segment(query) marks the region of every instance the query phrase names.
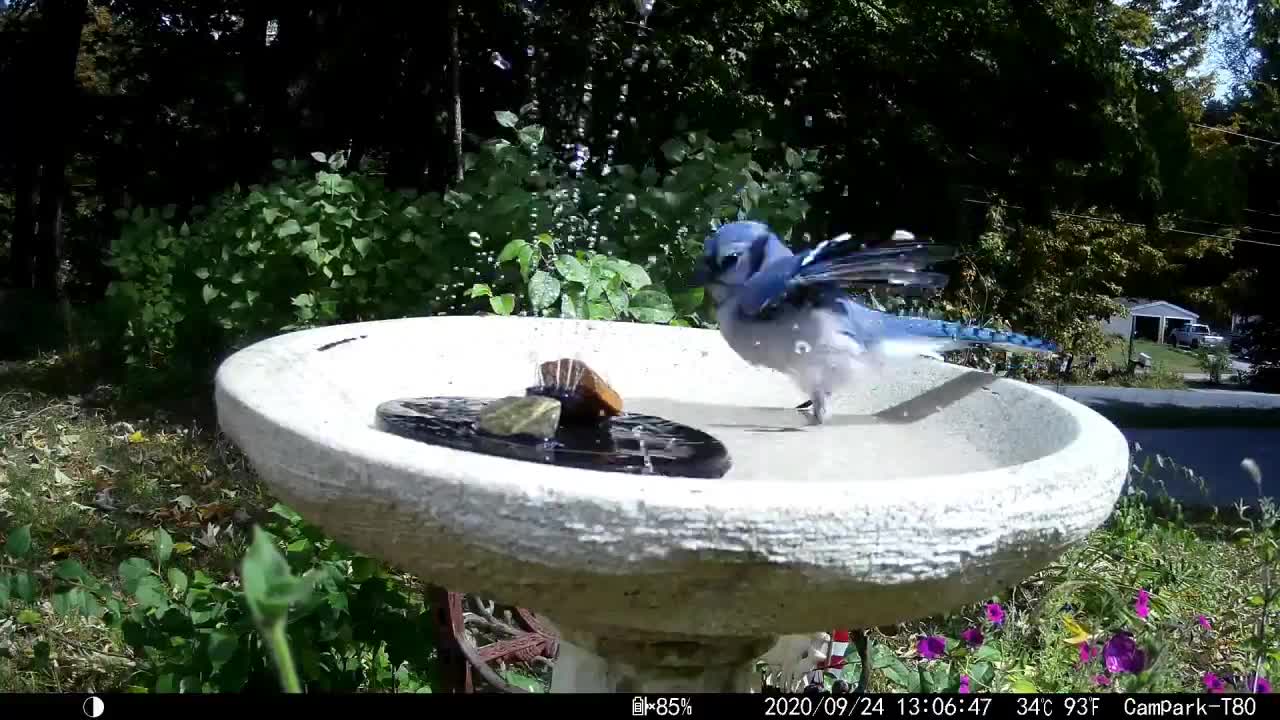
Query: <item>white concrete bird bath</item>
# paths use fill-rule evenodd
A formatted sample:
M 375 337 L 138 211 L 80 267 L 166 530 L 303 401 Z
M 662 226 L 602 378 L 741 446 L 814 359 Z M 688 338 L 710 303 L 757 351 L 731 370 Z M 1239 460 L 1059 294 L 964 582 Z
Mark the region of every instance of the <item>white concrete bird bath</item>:
M 785 377 L 741 362 L 715 331 L 640 324 L 498 317 L 433 317 L 334 326 L 277 336 L 236 353 L 218 369 L 216 393 L 219 422 L 279 498 L 341 541 L 451 590 L 478 593 L 548 615 L 563 636 L 552 691 L 747 691 L 756 677 L 751 665 L 783 635 L 909 621 L 980 600 L 1041 568 L 1104 521 L 1122 489 L 1130 455 L 1123 435 L 1100 414 L 1048 390 L 924 358 L 837 397 L 831 424 L 812 428 L 794 408 L 803 398 Z M 391 399 L 437 395 L 489 398 L 523 394 L 538 362 L 568 356 L 585 360 L 622 395 L 626 408 L 685 423 L 717 437 L 729 451 L 733 467 L 720 479 L 695 479 L 577 469 L 449 449 L 375 429 L 374 408 Z

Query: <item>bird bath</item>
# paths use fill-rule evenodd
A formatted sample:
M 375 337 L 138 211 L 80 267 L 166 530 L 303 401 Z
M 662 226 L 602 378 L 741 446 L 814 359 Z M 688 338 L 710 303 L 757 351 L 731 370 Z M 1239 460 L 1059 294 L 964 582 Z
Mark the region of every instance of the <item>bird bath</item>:
M 784 376 L 744 364 L 714 331 L 632 323 L 503 317 L 430 317 L 332 326 L 280 335 L 238 351 L 219 368 L 216 385 L 218 421 L 279 498 L 337 539 L 452 591 L 477 593 L 546 614 L 562 637 L 552 691 L 658 692 L 747 691 L 756 679 L 753 664 L 781 638 L 833 627 L 869 627 L 917 619 L 981 600 L 1043 567 L 1106 520 L 1121 491 L 1130 459 L 1125 439 L 1111 423 L 1084 406 L 1045 389 L 922 358 L 837 396 L 830 424 L 813 427 L 795 407 L 803 398 Z M 386 402 L 427 396 L 490 399 L 523 393 L 538 362 L 568 356 L 579 357 L 617 389 L 627 412 L 653 415 L 707 433 L 724 445 L 730 464 L 717 476 L 692 477 L 595 469 L 456 449 L 380 430 L 374 415 Z

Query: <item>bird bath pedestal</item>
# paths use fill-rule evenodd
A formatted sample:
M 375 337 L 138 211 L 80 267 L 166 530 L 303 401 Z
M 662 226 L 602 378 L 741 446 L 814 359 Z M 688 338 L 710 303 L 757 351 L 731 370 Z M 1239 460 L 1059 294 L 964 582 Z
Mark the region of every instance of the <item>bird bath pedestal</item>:
M 794 407 L 803 399 L 787 378 L 742 362 L 714 331 L 630 323 L 506 317 L 432 317 L 333 326 L 281 335 L 239 351 L 220 367 L 215 388 L 219 422 L 279 498 L 342 542 L 454 591 L 479 593 L 544 614 L 556 624 L 562 637 L 552 691 L 664 692 L 745 691 L 758 685 L 753 664 L 782 637 L 836 627 L 869 627 L 921 618 L 983 599 L 1046 565 L 1104 521 L 1122 489 L 1130 456 L 1121 432 L 1095 412 L 1051 391 L 932 360 L 904 363 L 836 397 L 830 424 L 814 427 Z M 378 430 L 374 411 L 387 401 L 436 395 L 488 399 L 523 393 L 540 361 L 579 357 L 617 389 L 628 412 L 651 414 L 695 428 L 722 442 L 732 463 L 721 477 L 676 477 L 561 466 L 445 447 Z

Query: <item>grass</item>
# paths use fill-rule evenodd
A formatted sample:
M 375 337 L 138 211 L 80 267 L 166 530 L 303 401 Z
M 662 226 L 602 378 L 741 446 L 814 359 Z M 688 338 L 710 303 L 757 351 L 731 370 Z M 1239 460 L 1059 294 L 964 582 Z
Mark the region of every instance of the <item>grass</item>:
M 1155 368 L 1174 373 L 1202 373 L 1196 357 L 1192 352 L 1175 348 L 1170 345 L 1159 344 L 1148 340 L 1135 339 L 1133 351 L 1134 358 L 1140 353 L 1147 353 L 1151 358 Z M 1109 349 L 1106 359 L 1120 367 L 1126 367 L 1128 348 L 1127 339 L 1116 343 Z
M 430 630 L 418 622 L 428 613 L 410 599 L 420 596 L 421 583 L 342 549 L 277 506 L 239 455 L 205 425 L 153 408 L 123 409 L 113 389 L 94 386 L 92 372 L 58 357 L 40 361 L 0 365 L 0 536 L 11 540 L 30 525 L 31 550 L 0 558 L 0 580 L 8 573 L 8 589 L 0 593 L 0 691 L 235 690 L 274 680 L 255 671 L 269 661 L 238 600 L 240 563 L 255 523 L 272 528 L 295 572 L 331 573 L 318 585 L 321 598 L 290 620 L 290 640 L 307 689 L 404 690 L 430 687 L 430 674 L 414 668 L 432 663 Z M 974 691 L 1093 691 L 1100 660 L 1080 669 L 1067 618 L 1101 642 L 1120 628 L 1130 628 L 1156 659 L 1154 671 L 1115 680 L 1147 689 L 1198 692 L 1205 673 L 1245 675 L 1260 654 L 1268 657 L 1267 672 L 1276 671 L 1280 648 L 1270 637 L 1258 647 L 1255 628 L 1265 605 L 1258 549 L 1274 535 L 1237 532 L 1241 523 L 1231 517 L 1191 517 L 1137 494 L 1126 497 L 1106 525 L 1043 570 L 994 598 L 1007 612 L 1002 626 L 987 623 L 980 603 L 940 618 L 873 630 L 873 691 L 947 690 L 968 675 Z M 103 583 L 98 592 L 107 611 L 99 615 L 61 612 L 66 601 L 55 596 L 70 560 Z M 947 658 L 925 661 L 916 650 L 923 634 L 948 638 Z M 508 668 L 507 679 L 545 691 L 547 675 Z M 15 574 L 26 569 L 35 581 L 32 602 L 18 600 Z M 968 627 L 984 628 L 983 646 L 966 650 L 957 640 Z M 1145 620 L 1134 615 L 1133 602 L 1139 589 L 1150 591 L 1152 612 Z M 195 590 L 219 599 L 219 619 L 207 620 Z M 126 568 L 139 557 L 146 584 L 166 597 L 149 596 Z M 1204 631 L 1195 620 L 1201 614 L 1211 619 L 1213 631 Z M 247 652 L 246 672 L 228 671 Z

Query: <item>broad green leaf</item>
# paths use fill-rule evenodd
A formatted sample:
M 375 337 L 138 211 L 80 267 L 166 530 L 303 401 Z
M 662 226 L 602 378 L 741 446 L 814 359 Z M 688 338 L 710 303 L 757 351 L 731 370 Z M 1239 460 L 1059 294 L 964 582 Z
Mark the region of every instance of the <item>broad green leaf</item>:
M 54 572 L 55 576 L 63 580 L 74 581 L 83 579 L 89 577 L 79 561 L 72 559 L 67 559 L 58 564 Z
M 281 212 L 273 208 L 267 207 L 269 208 L 263 208 L 262 213 L 264 221 L 268 224 L 273 224 L 278 218 L 282 216 Z
M 561 317 L 568 319 L 578 319 L 581 317 L 573 298 L 568 294 L 562 294 L 561 299 Z
M 314 306 L 314 297 L 308 293 L 304 293 L 296 296 L 292 299 L 292 304 L 297 307 L 304 308 L 308 308 Z
M 351 239 L 352 244 L 362 257 L 366 256 L 371 246 L 372 241 L 369 237 L 357 236 L 353 236 Z
M 614 309 L 608 302 L 592 301 L 588 301 L 587 308 L 588 319 L 595 320 L 614 320 L 618 317 Z
M 544 128 L 539 125 L 529 125 L 519 129 L 518 133 L 521 143 L 528 147 L 536 146 L 542 143 L 544 135 Z
M 497 263 L 501 264 L 517 258 L 522 249 L 528 247 L 528 243 L 526 240 L 517 238 L 510 241 L 506 244 L 500 252 L 497 258 Z
M 152 571 L 151 564 L 141 558 L 134 557 L 121 562 L 118 568 L 118 574 L 124 585 L 126 592 L 134 595 L 138 586 L 143 579 L 150 576 Z
M 514 113 L 505 110 L 495 111 L 495 117 L 498 123 L 503 127 L 512 128 L 516 126 L 518 122 L 518 116 Z
M 975 651 L 973 655 L 974 659 L 980 661 L 989 661 L 993 662 L 1001 659 L 1001 653 L 995 646 L 988 644 L 984 644 Z
M 42 619 L 40 613 L 32 609 L 24 609 L 16 616 L 16 622 L 21 625 L 39 625 Z
M 168 561 L 172 554 L 173 548 L 173 539 L 163 527 L 157 528 L 153 536 L 152 543 L 153 557 L 158 566 L 162 566 Z
M 5 547 L 5 554 L 13 558 L 21 558 L 26 556 L 31 547 L 31 525 L 28 524 L 14 528 L 10 531 L 6 540 Z
M 276 228 L 275 233 L 279 238 L 283 238 L 298 234 L 302 231 L 300 224 L 294 219 L 290 218 Z
M 210 633 L 207 648 L 208 657 L 212 667 L 216 670 L 228 662 L 235 654 L 240 637 L 228 629 L 217 629 Z
M 8 574 L 4 573 L 0 573 L 0 610 L 4 610 L 8 607 L 10 600 L 10 588 L 11 580 Z
M 616 312 L 620 314 L 626 311 L 629 307 L 629 296 L 623 289 L 613 287 L 611 284 L 606 290 L 606 296 L 610 304 Z
M 688 151 L 688 147 L 682 140 L 676 139 L 672 139 L 663 143 L 660 148 L 663 153 L 668 160 L 673 163 L 681 163 L 685 158 Z
M 167 576 L 170 584 L 174 592 L 180 597 L 185 594 L 188 586 L 188 579 L 185 573 L 177 567 L 170 567 L 167 572 Z
M 789 147 L 785 151 L 785 161 L 788 166 L 793 169 L 798 169 L 801 165 L 803 161 L 799 153 Z
M 703 305 L 705 297 L 703 288 L 699 287 L 679 293 L 672 297 L 673 304 L 679 314 L 686 315 L 693 314 Z
M 210 275 L 210 271 L 206 267 L 202 267 L 197 269 L 194 273 L 196 277 L 202 280 L 206 280 Z
M 30 574 L 23 572 L 18 572 L 13 575 L 11 582 L 10 591 L 12 596 L 23 602 L 28 603 L 34 602 L 35 598 L 35 586 Z
M 629 315 L 642 322 L 655 323 L 667 323 L 675 317 L 675 311 L 670 299 L 666 294 L 656 290 L 648 289 L 643 289 L 633 295 L 630 300 Z
M 520 268 L 521 276 L 527 281 L 531 270 L 535 255 L 537 252 L 535 246 L 527 244 L 520 248 L 517 254 L 517 261 Z
M 577 282 L 585 285 L 589 282 L 590 272 L 587 267 L 577 258 L 571 255 L 563 254 L 556 258 L 555 262 L 555 266 L 557 270 L 564 279 L 573 282 Z
M 327 156 L 322 152 L 317 151 L 310 154 L 312 158 L 319 162 L 327 162 Z
M 133 594 L 139 605 L 145 609 L 166 607 L 168 603 L 167 590 L 157 577 L 150 575 L 140 580 Z
M 253 540 L 241 563 L 241 574 L 244 596 L 259 627 L 285 620 L 290 605 L 304 601 L 311 593 L 315 576 L 311 575 L 301 578 L 293 575 L 287 562 L 277 547 L 274 536 L 259 528 L 255 528 Z
M 559 281 L 544 271 L 536 271 L 529 282 L 528 289 L 530 302 L 536 310 L 541 310 L 550 306 L 559 298 L 561 291 L 561 285 Z
M 515 294 L 507 293 L 499 296 L 490 297 L 490 305 L 494 313 L 501 315 L 509 315 L 514 311 L 515 305 Z
M 642 267 L 633 263 L 619 263 L 618 271 L 625 283 L 633 289 L 641 289 L 651 284 L 651 280 L 646 270 Z
M 52 605 L 55 613 L 62 617 L 84 614 L 86 593 L 82 588 L 74 587 L 62 592 L 55 593 L 52 600 Z
M 222 293 L 218 290 L 209 284 L 205 284 L 202 289 L 202 295 L 203 301 L 207 304 L 218 297 Z
M 189 554 L 194 550 L 194 546 L 188 542 L 179 542 L 174 544 L 173 550 L 176 555 L 183 556 Z
M 493 297 L 493 292 L 489 285 L 485 284 L 474 284 L 468 292 L 468 297 L 472 298 L 483 297 Z
M 1013 680 L 1010 688 L 1014 693 L 1025 694 L 1034 694 L 1039 693 L 1037 686 L 1029 680 L 1025 678 L 1017 678 Z

